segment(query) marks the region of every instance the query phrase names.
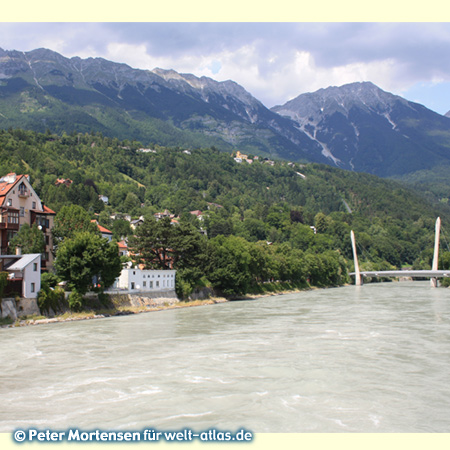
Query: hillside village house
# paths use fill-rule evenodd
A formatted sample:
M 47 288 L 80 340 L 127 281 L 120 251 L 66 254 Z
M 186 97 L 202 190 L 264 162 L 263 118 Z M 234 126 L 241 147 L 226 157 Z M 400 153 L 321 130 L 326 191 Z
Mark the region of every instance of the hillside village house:
M 106 238 L 110 242 L 112 241 L 113 233 L 113 232 L 102 226 L 95 220 L 91 220 L 91 222 L 96 224 L 101 234 L 102 238 Z
M 54 217 L 56 213 L 46 206 L 41 201 L 31 185 L 29 175 L 18 175 L 14 173 L 10 173 L 0 178 L 0 254 L 15 253 L 8 248 L 10 241 L 19 230 L 21 226 L 26 223 L 31 226 L 35 224 L 43 231 L 45 238 L 45 250 L 42 256 L 42 269 L 49 270 L 53 264 L 53 254 L 52 256 L 53 240 L 51 230 L 53 226 Z

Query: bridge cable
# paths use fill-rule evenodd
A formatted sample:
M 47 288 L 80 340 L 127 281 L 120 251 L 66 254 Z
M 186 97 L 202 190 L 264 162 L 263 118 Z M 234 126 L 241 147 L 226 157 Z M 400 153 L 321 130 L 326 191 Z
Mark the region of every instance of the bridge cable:
M 445 231 L 442 226 L 441 224 L 441 238 L 442 236 L 444 240 L 447 248 L 447 251 L 450 251 L 450 248 L 449 243 L 446 238 L 445 233 L 442 232 Z
M 362 247 L 359 243 L 360 242 L 356 242 L 357 247 L 360 252 L 360 255 L 363 256 L 364 262 L 366 262 L 371 263 L 371 259 L 369 254 L 368 253 L 365 248 Z

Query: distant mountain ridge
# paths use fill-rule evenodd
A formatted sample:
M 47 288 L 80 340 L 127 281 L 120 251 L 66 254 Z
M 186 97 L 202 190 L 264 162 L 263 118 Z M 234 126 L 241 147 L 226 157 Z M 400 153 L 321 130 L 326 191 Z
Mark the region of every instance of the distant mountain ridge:
M 383 91 L 369 82 L 322 89 L 314 93 L 303 94 L 283 105 L 269 109 L 234 81 L 218 82 L 210 78 L 161 69 L 141 70 L 100 58 L 67 58 L 46 48 L 26 52 L 0 50 L 0 128 L 16 127 L 41 131 L 48 128 L 54 132 L 98 132 L 121 139 L 136 139 L 147 145 L 154 143 L 167 146 L 213 146 L 226 151 L 236 150 L 295 161 L 321 162 L 356 171 L 362 171 L 384 176 L 399 175 L 450 163 L 450 119 L 432 112 L 424 107 Z
M 51 50 L 39 49 L 30 52 L 6 51 L 0 49 L 0 127 L 21 126 L 42 132 L 47 126 L 53 131 L 97 131 L 123 139 L 128 138 L 168 145 L 214 145 L 225 150 L 230 150 L 237 147 L 247 151 L 285 158 L 325 161 L 321 156 L 317 144 L 302 132 L 296 129 L 294 123 L 269 110 L 234 81 L 218 82 L 205 77 L 200 78 L 187 74 L 179 74 L 172 70 L 156 69 L 152 71 L 134 69 L 124 64 L 115 63 L 99 58 L 65 58 Z
M 322 152 L 338 166 L 347 169 L 367 172 L 386 176 L 419 170 L 436 166 L 445 161 L 448 165 L 450 154 L 450 120 L 430 110 L 419 104 L 408 101 L 403 98 L 386 92 L 369 82 L 363 82 L 321 89 L 314 93 L 303 94 L 281 106 L 275 106 L 272 110 L 295 121 L 298 128 L 322 145 Z

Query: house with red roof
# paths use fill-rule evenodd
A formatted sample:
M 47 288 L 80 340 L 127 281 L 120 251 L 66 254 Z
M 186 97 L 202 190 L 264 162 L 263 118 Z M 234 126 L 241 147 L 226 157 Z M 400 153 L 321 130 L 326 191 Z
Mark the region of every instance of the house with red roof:
M 96 224 L 103 238 L 107 238 L 109 242 L 110 241 L 111 241 L 113 236 L 113 232 L 102 226 L 94 219 L 90 221 L 93 223 L 97 223 Z
M 46 244 L 44 253 L 42 255 L 42 270 L 49 270 L 53 264 L 53 257 L 52 253 L 53 245 L 53 239 L 51 231 L 56 213 L 49 208 L 44 204 L 31 186 L 29 175 L 18 175 L 15 173 L 10 173 L 0 178 L 0 254 L 5 255 L 9 253 L 15 253 L 15 249 L 9 249 L 9 243 L 20 228 L 25 223 L 31 226 L 35 224 L 44 234 Z
M 122 240 L 118 242 L 119 256 L 129 256 L 128 245 L 126 241 L 124 240 Z

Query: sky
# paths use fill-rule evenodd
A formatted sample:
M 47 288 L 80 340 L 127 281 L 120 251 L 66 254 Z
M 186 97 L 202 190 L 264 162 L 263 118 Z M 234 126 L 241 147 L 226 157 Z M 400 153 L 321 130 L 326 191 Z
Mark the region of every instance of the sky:
M 371 81 L 382 89 L 423 105 L 443 115 L 450 110 L 450 23 L 428 22 L 247 22 L 147 22 L 143 23 L 95 22 L 2 22 L 0 26 L 0 49 L 27 51 L 42 47 L 55 51 L 66 57 L 100 57 L 139 69 L 152 69 L 157 67 L 211 78 L 217 81 L 234 80 L 267 107 L 283 104 L 303 93 L 354 82 Z

